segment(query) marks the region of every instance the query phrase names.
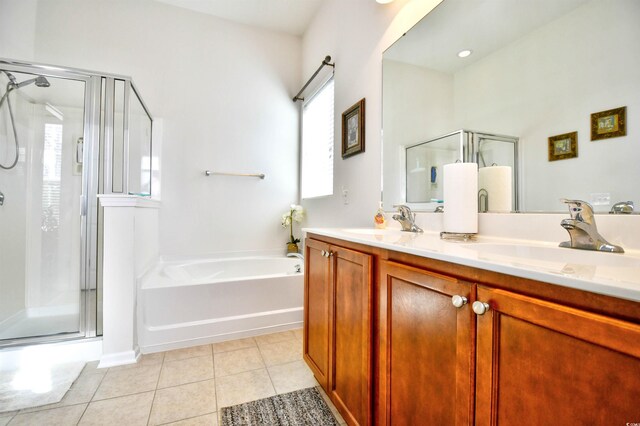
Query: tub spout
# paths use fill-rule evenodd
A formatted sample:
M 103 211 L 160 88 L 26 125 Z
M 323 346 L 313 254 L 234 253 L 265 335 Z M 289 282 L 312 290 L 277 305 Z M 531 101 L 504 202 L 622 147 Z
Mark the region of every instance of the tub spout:
M 304 256 L 302 254 L 298 253 L 287 253 L 286 257 L 294 257 L 298 258 L 302 260 L 304 260 Z

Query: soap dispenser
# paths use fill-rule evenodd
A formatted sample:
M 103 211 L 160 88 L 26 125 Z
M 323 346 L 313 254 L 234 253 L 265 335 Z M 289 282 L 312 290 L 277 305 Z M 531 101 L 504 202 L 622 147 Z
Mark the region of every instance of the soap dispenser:
M 379 202 L 379 207 L 374 218 L 374 224 L 376 229 L 385 229 L 386 227 L 386 219 L 383 208 L 382 203 L 383 202 Z

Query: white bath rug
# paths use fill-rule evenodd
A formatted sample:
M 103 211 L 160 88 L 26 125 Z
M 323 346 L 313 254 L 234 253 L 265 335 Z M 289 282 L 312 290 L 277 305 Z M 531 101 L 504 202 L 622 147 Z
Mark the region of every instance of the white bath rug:
M 43 363 L 30 365 L 26 368 L 8 371 L 0 371 L 0 413 L 55 403 L 61 400 L 84 368 L 85 362 L 74 362 L 61 364 L 47 365 Z

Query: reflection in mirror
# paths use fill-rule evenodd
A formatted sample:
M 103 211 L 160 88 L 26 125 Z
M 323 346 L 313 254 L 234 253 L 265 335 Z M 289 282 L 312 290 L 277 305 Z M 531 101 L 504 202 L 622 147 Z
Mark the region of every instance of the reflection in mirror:
M 635 54 L 640 36 L 640 2 L 636 0 L 549 0 L 527 1 L 505 0 L 445 0 L 383 54 L 383 200 L 385 209 L 391 209 L 394 204 L 409 202 L 414 196 L 408 185 L 410 179 L 407 167 L 416 170 L 415 157 L 409 165 L 407 148 L 460 129 L 473 129 L 519 137 L 517 183 L 513 181 L 518 211 L 566 211 L 559 198 L 581 199 L 592 203 L 596 212 L 608 212 L 617 201 L 640 200 L 640 173 L 637 113 L 640 106 L 640 82 L 637 71 L 640 66 L 640 55 Z M 629 122 L 624 136 L 613 132 L 606 138 L 591 138 L 591 114 L 626 106 Z M 577 156 L 557 161 L 549 161 L 549 138 L 577 131 Z M 426 169 L 424 185 L 432 189 L 430 166 L 420 157 L 420 166 Z M 439 199 L 438 191 L 433 192 L 418 199 Z M 457 55 L 463 50 L 471 50 L 471 54 L 463 59 Z M 502 162 L 484 158 L 485 165 Z
M 463 151 L 464 142 L 462 138 L 466 135 L 461 132 L 457 132 L 442 136 L 406 148 L 406 203 L 410 204 L 412 208 L 420 208 L 434 210 L 442 201 L 443 196 L 442 173 L 442 165 L 464 160 Z
M 443 201 L 442 171 L 444 165 L 456 162 L 476 162 L 479 168 L 479 191 L 483 190 L 485 205 L 478 211 L 485 212 L 512 212 L 517 204 L 517 171 L 517 148 L 518 138 L 466 130 L 462 130 L 445 135 L 414 145 L 406 147 L 405 183 L 406 191 L 406 203 L 415 208 L 434 211 Z

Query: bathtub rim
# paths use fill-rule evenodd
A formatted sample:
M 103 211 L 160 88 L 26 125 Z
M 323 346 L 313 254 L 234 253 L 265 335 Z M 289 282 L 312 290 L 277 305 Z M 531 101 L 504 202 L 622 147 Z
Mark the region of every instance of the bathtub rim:
M 186 257 L 180 256 L 180 260 L 166 260 L 162 257 L 159 258 L 155 265 L 148 269 L 148 271 L 139 278 L 138 283 L 139 290 L 149 290 L 180 287 L 198 286 L 203 285 L 251 280 L 260 280 L 272 278 L 304 276 L 304 260 L 297 258 L 291 258 L 281 255 L 254 255 L 252 256 L 228 257 L 210 257 L 200 256 L 189 258 L 188 262 Z M 228 277 L 219 279 L 187 280 L 178 280 L 163 274 L 164 269 L 168 266 L 179 266 L 185 264 L 195 264 L 202 263 L 231 261 L 236 260 L 250 260 L 253 259 L 286 259 L 300 264 L 302 270 L 298 273 L 292 273 L 282 272 L 273 274 L 251 275 L 245 275 L 238 277 Z M 166 282 L 172 282 L 174 285 L 167 285 Z

